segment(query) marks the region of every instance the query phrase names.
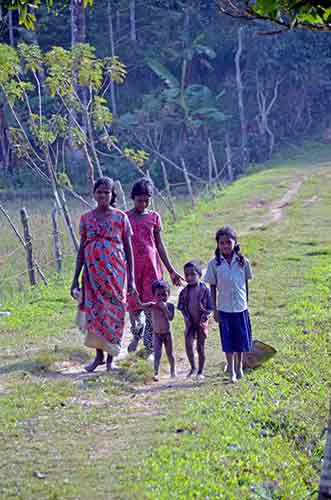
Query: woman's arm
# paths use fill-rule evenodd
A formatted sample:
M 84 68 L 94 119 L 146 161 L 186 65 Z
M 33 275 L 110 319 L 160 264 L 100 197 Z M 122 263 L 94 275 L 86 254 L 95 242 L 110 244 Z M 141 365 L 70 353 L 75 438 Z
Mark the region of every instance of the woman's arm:
M 161 260 L 169 273 L 169 274 L 174 285 L 180 286 L 182 281 L 185 281 L 183 277 L 178 273 L 176 271 L 172 265 L 169 259 L 166 248 L 161 235 L 161 231 L 154 231 L 155 242 L 157 250 L 159 254 Z
M 72 283 L 70 292 L 72 297 L 75 298 L 73 294 L 73 292 L 75 288 L 79 288 L 79 279 L 82 269 L 84 265 L 84 250 L 83 241 L 81 238 L 80 246 L 77 254 L 75 271 Z
M 213 313 L 215 321 L 218 322 L 219 322 L 219 313 L 217 307 L 217 290 L 216 285 L 212 285 L 210 286 L 212 302 L 213 306 L 214 313 Z
M 124 250 L 127 262 L 128 272 L 128 293 L 135 295 L 137 295 L 137 293 L 135 283 L 134 264 L 133 253 L 132 248 L 131 235 L 129 231 L 126 231 L 123 238 L 123 242 Z

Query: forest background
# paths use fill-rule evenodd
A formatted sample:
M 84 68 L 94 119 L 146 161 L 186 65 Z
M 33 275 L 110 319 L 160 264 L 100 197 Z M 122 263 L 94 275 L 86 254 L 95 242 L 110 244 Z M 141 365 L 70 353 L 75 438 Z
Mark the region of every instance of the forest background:
M 306 137 L 328 142 L 331 136 L 329 110 L 331 96 L 330 74 L 331 70 L 329 33 L 291 30 L 279 36 L 265 36 L 271 29 L 270 24 L 261 22 L 253 24 L 220 15 L 219 3 L 213 1 L 97 0 L 86 8 L 79 1 L 64 2 L 55 0 L 50 10 L 45 6 L 37 9 L 35 31 L 20 25 L 17 11 L 2 11 L 1 36 L 2 42 L 12 47 L 20 47 L 17 54 L 4 45 L 0 57 L 1 68 L 17 65 L 19 78 L 3 70 L 0 101 L 0 182 L 2 187 L 40 188 L 46 182 L 40 172 L 47 172 L 49 158 L 57 180 L 85 193 L 90 180 L 102 172 L 129 184 L 140 174 L 147 171 L 161 189 L 164 185 L 164 167 L 171 184 L 183 183 L 183 164 L 197 187 L 214 177 L 225 180 L 246 172 L 250 163 L 264 162 L 277 152 L 299 147 Z M 62 47 L 72 54 L 71 50 L 76 50 L 70 63 L 80 60 L 75 89 L 76 103 L 67 101 L 53 91 L 51 85 L 60 87 L 61 77 L 58 69 L 65 67 L 65 55 L 54 52 L 54 47 Z M 90 84 L 96 74 L 98 61 L 102 67 L 102 82 Z M 12 104 L 27 136 L 23 138 L 11 109 Z M 80 80 L 86 67 L 90 72 L 86 82 Z M 211 153 L 217 167 L 211 172 Z M 30 44 L 39 45 L 38 51 L 29 50 Z M 47 58 L 43 60 L 43 53 L 53 54 Z

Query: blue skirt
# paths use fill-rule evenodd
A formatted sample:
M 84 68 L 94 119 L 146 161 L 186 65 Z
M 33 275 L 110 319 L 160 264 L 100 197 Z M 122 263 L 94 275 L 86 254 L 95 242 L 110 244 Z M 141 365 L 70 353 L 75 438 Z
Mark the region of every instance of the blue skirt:
M 220 317 L 220 324 L 219 322 L 221 340 L 223 352 L 250 352 L 252 347 L 252 332 L 250 319 L 248 310 L 238 313 L 230 313 L 219 311 Z

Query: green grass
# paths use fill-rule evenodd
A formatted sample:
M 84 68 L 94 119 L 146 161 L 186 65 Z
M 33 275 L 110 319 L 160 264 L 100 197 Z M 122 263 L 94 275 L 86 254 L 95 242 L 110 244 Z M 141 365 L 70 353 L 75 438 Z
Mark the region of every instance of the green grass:
M 202 385 L 182 383 L 157 391 L 157 385 L 150 387 L 151 366 L 140 357 L 129 356 L 112 376 L 101 373 L 87 377 L 59 376 L 56 367 L 67 361 L 79 368 L 88 357 L 88 351 L 82 347 L 82 339 L 73 327 L 74 305 L 68 294 L 69 273 L 59 280 L 52 279 L 48 288 L 41 286 L 14 296 L 3 305 L 14 313 L 0 322 L 0 428 L 2 443 L 0 450 L 0 498 L 31 500 L 38 499 L 191 499 L 223 498 L 228 499 L 302 499 L 316 497 L 325 437 L 323 433 L 327 419 L 331 375 L 329 335 L 331 325 L 330 300 L 330 243 L 328 198 L 331 187 L 331 169 L 324 166 L 311 169 L 297 162 L 289 168 L 273 168 L 245 177 L 207 201 L 200 201 L 195 212 L 182 215 L 175 226 L 166 221 L 167 244 L 178 268 L 191 257 L 199 257 L 206 263 L 213 253 L 215 229 L 228 222 L 246 234 L 241 240 L 243 250 L 253 264 L 255 277 L 251 288 L 251 310 L 255 337 L 273 344 L 280 352 L 261 369 L 251 372 L 235 387 L 226 384 L 220 370 L 221 356 L 216 325 L 211 324 L 207 350 L 206 383 Z M 308 177 L 293 206 L 286 208 L 282 222 L 267 227 L 265 231 L 247 232 L 248 226 L 263 221 L 267 208 L 251 208 L 261 199 L 269 202 L 282 196 L 295 177 L 303 171 Z M 178 314 L 173 325 L 178 359 L 183 357 L 183 327 Z M 315 195 L 320 199 L 315 203 L 305 203 Z

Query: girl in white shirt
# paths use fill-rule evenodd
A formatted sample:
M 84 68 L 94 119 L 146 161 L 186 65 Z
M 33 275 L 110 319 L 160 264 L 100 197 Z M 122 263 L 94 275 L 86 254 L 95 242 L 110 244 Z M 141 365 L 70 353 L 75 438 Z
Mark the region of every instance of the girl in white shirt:
M 248 309 L 248 280 L 252 279 L 251 267 L 248 260 L 241 255 L 235 230 L 229 226 L 225 226 L 217 231 L 216 236 L 217 247 L 215 251 L 215 257 L 209 262 L 207 271 L 204 281 L 210 284 L 213 304 L 215 321 L 219 322 L 222 348 L 225 353 L 231 381 L 234 383 L 243 376 L 243 353 L 251 351 L 252 339 L 251 326 Z

